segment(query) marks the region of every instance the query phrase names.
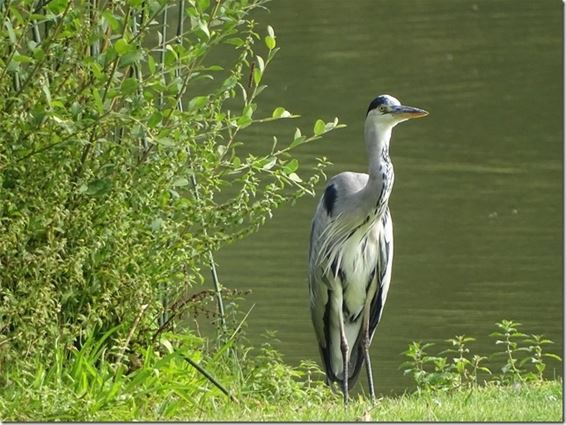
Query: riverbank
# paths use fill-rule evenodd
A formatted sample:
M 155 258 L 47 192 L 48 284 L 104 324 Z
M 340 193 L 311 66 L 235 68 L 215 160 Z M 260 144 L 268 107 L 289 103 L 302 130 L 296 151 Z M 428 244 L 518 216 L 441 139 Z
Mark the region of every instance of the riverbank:
M 207 419 L 211 420 L 234 421 L 371 421 L 388 422 L 411 421 L 490 422 L 563 422 L 563 393 L 562 382 L 554 381 L 502 387 L 491 385 L 470 390 L 447 393 L 423 394 L 409 394 L 396 397 L 380 398 L 375 405 L 363 400 L 354 401 L 345 409 L 340 401 L 320 404 L 312 404 L 307 401 L 290 405 L 283 405 L 228 407 L 219 410 Z
M 485 422 L 563 422 L 563 387 L 561 381 L 545 381 L 512 386 L 497 386 L 493 384 L 468 390 L 445 393 L 417 393 L 381 398 L 374 404 L 360 398 L 354 400 L 345 409 L 339 397 L 333 397 L 329 400 L 321 400 L 318 396 L 311 400 L 308 396 L 277 399 L 266 401 L 250 396 L 235 402 L 219 399 L 214 403 L 204 403 L 199 406 L 174 394 L 174 388 L 171 393 L 159 395 L 146 394 L 139 399 L 145 404 L 132 409 L 131 400 L 117 398 L 110 404 L 93 409 L 94 400 L 82 399 L 61 387 L 59 394 L 28 395 L 28 404 L 15 404 L 0 396 L 1 421 L 41 421 L 54 419 L 76 421 L 230 421 L 379 421 L 383 422 L 416 421 Z

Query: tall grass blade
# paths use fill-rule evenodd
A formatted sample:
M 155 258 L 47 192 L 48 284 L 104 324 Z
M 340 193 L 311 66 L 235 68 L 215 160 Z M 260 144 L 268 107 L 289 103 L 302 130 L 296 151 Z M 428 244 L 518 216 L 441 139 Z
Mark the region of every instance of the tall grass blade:
M 192 366 L 196 369 L 207 379 L 215 386 L 227 396 L 229 397 L 231 401 L 238 403 L 238 400 L 219 382 L 208 372 L 189 357 L 183 354 L 181 354 L 184 360 L 188 362 Z

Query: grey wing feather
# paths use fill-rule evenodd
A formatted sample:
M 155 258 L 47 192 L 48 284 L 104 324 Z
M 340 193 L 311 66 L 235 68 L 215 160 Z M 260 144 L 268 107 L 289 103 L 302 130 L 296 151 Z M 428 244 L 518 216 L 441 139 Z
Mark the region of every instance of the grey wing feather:
M 369 333 L 372 338 L 381 317 L 388 292 L 391 279 L 393 252 L 393 234 L 391 217 L 388 208 L 382 218 L 383 230 L 380 235 L 379 240 L 379 257 L 377 267 L 376 279 L 378 279 L 378 290 L 371 304 L 370 310 Z
M 324 325 L 329 323 L 329 318 L 325 317 L 329 311 L 329 298 L 330 284 L 321 265 L 317 263 L 318 256 L 318 252 L 321 247 L 321 235 L 327 227 L 331 220 L 331 215 L 336 199 L 336 193 L 328 189 L 334 187 L 330 183 L 326 189 L 317 206 L 316 212 L 312 222 L 311 231 L 309 253 L 309 270 L 308 274 L 310 301 L 311 318 L 317 339 L 321 356 L 323 360 L 327 378 L 330 382 L 336 380 L 330 364 L 330 350 L 329 343 L 330 339 L 328 326 Z M 328 197 L 333 197 L 332 206 Z
M 318 253 L 318 243 L 320 235 L 323 231 L 330 220 L 330 218 L 322 206 L 322 199 L 318 206 L 312 222 L 309 255 L 309 271 L 308 275 L 309 279 L 310 304 L 312 319 L 315 330 L 319 343 L 324 346 L 326 345 L 324 331 L 324 323 L 323 319 L 328 299 L 328 285 L 324 282 L 322 268 L 316 264 L 316 260 Z

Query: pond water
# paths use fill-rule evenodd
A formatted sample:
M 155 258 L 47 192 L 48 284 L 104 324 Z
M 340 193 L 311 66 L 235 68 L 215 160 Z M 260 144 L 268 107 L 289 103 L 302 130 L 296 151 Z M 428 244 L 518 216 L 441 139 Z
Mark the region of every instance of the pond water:
M 427 118 L 399 125 L 394 131 L 391 151 L 397 179 L 389 202 L 394 224 L 395 247 L 393 276 L 388 301 L 371 349 L 377 393 L 401 392 L 411 384 L 398 367 L 403 360 L 400 354 L 412 340 L 441 341 L 462 333 L 479 339 L 470 346 L 473 352 L 484 354 L 494 352 L 494 338 L 488 336 L 497 320 L 510 319 L 523 323 L 525 332 L 543 333 L 555 341 L 554 351 L 563 354 L 563 89 L 562 2 L 514 0 L 406 0 L 402 1 L 280 0 L 269 3 L 270 12 L 256 14 L 263 33 L 267 24 L 274 26 L 281 51 L 266 75 L 268 87 L 259 101 L 267 112 L 280 105 L 303 116 L 295 122 L 254 129 L 247 142 L 262 144 L 283 127 L 290 138 L 295 125 L 308 129 L 319 116 L 331 121 L 337 115 L 348 127 L 296 152 L 302 164 L 311 165 L 315 156 L 326 156 L 334 164 L 328 171 L 329 176 L 346 170 L 364 172 L 368 169 L 363 140 L 363 122 L 368 103 L 378 94 L 389 93 L 405 103 L 431 111 Z M 247 321 L 247 333 L 252 342 L 261 342 L 265 330 L 277 330 L 277 345 L 292 364 L 307 358 L 321 363 L 310 320 L 306 273 L 310 222 L 324 185 L 321 181 L 316 198 L 306 197 L 277 211 L 273 219 L 256 234 L 223 250 L 217 257 L 220 277 L 226 287 L 253 290 L 241 304 L 242 310 L 256 304 Z M 562 365 L 553 364 L 557 374 L 561 374 Z

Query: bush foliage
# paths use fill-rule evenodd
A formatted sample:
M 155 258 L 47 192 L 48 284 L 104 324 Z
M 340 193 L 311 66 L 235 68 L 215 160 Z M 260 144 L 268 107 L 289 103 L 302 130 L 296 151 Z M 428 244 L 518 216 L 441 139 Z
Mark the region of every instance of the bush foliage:
M 203 282 L 203 274 L 213 260 L 212 254 L 228 243 L 255 231 L 279 205 L 311 192 L 327 162 L 323 159 L 299 174 L 299 162 L 292 155 L 293 150 L 340 126 L 337 120 L 326 123 L 318 119 L 308 137 L 298 129 L 290 130 L 289 142 L 280 147 L 276 139 L 265 141 L 263 151 L 250 153 L 247 128 L 265 122 L 295 117 L 281 106 L 266 116 L 256 116 L 257 98 L 264 89 L 264 73 L 278 50 L 273 28 L 258 31 L 250 14 L 263 5 L 263 0 L 184 0 L 46 1 L 28 0 L 17 2 L 0 2 L 0 289 L 0 363 L 42 354 L 52 355 L 55 341 L 66 347 L 119 326 L 110 339 L 119 353 L 136 341 L 145 344 L 159 331 L 158 317 L 180 316 L 178 294 Z

